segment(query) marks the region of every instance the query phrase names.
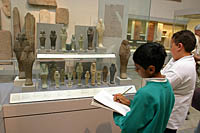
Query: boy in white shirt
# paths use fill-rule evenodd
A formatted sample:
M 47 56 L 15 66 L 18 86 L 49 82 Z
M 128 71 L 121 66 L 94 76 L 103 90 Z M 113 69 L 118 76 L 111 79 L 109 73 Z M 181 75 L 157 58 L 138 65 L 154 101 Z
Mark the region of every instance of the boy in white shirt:
M 171 59 L 161 72 L 164 76 L 165 74 L 167 78 L 171 84 L 174 91 L 175 97 L 175 104 L 169 120 L 168 123 L 165 133 L 176 133 L 177 130 L 183 123 L 187 115 L 187 113 L 191 104 L 191 102 L 193 94 L 195 88 L 196 76 L 196 64 L 192 54 L 191 53 L 195 48 L 196 43 L 196 39 L 194 34 L 191 31 L 187 30 L 183 30 L 173 34 L 171 44 L 171 53 L 173 58 Z

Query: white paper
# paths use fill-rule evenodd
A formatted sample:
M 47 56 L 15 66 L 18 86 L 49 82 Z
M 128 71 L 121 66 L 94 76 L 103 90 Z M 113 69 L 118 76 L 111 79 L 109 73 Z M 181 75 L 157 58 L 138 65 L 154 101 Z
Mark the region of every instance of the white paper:
M 111 108 L 115 110 L 117 112 L 123 115 L 123 116 L 127 115 L 125 114 L 130 111 L 130 107 L 129 107 L 125 105 L 114 101 L 113 98 L 115 96 L 113 96 L 109 93 L 105 91 L 103 91 L 99 92 L 96 96 L 95 94 L 94 99 L 106 106 Z

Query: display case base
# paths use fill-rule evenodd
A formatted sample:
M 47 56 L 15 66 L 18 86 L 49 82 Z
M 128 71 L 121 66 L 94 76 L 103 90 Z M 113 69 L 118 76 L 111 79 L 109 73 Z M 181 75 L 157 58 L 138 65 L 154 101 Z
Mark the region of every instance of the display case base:
M 19 86 L 23 86 L 23 84 L 24 84 L 26 79 L 19 79 L 19 76 L 16 76 L 14 80 L 14 86 L 17 86 L 15 87 Z
M 99 53 L 106 53 L 107 51 L 108 50 L 104 47 L 96 47 L 96 52 Z
M 26 86 L 24 83 L 22 87 L 22 92 L 32 92 L 36 91 L 36 86 L 34 82 L 33 85 L 29 86 Z
M 133 83 L 131 78 L 127 77 L 127 79 L 121 79 L 118 75 L 115 80 L 117 84 L 118 83 L 120 85 L 132 85 Z

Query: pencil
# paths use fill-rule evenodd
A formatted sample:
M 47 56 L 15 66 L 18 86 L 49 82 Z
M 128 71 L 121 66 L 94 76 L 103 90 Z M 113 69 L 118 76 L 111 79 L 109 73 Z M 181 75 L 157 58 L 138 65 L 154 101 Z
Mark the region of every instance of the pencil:
M 130 87 L 130 88 L 123 92 L 122 95 L 126 94 L 132 87 Z

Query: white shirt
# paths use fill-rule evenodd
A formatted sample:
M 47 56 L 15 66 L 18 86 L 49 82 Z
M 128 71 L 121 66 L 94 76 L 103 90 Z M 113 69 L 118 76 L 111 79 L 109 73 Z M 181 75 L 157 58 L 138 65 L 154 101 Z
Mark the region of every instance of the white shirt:
M 196 41 L 196 47 L 195 52 L 198 56 L 200 53 L 200 41 L 199 36 L 195 35 Z
M 167 78 L 171 84 L 174 91 L 175 97 L 175 102 L 170 118 L 168 122 L 167 128 L 172 129 L 178 129 L 184 121 L 187 115 L 187 113 L 191 104 L 191 102 L 193 94 L 195 88 L 196 76 L 196 64 L 192 54 L 191 56 L 186 56 L 176 61 L 172 58 L 164 68 L 161 72 L 164 76 L 165 74 Z

